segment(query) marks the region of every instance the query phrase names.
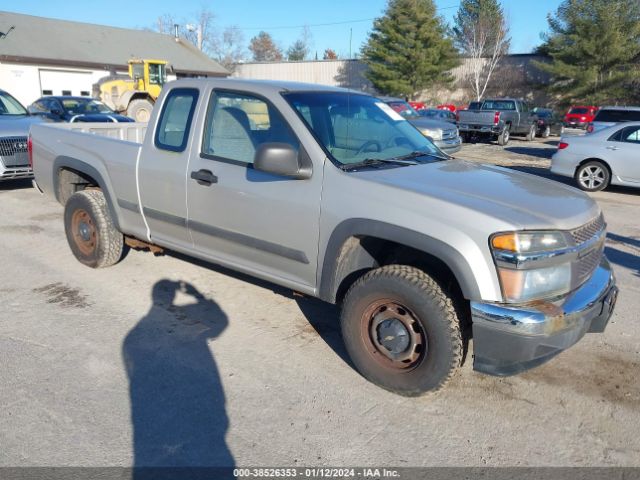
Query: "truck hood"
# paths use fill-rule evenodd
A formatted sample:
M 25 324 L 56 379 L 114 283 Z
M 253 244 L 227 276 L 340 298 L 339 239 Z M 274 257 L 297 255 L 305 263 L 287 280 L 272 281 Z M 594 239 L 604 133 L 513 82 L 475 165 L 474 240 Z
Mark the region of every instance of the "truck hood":
M 364 179 L 402 190 L 407 190 L 468 209 L 495 218 L 512 225 L 516 229 L 553 229 L 570 230 L 583 225 L 594 219 L 600 212 L 598 205 L 586 194 L 572 187 L 534 175 L 496 166 L 479 164 L 462 160 L 447 160 L 421 165 L 397 168 L 363 171 L 355 174 Z
M 23 115 L 18 116 L 4 115 L 0 115 L 0 137 L 19 136 L 26 136 L 29 134 L 30 126 L 35 123 L 42 123 L 42 120 L 36 117 Z

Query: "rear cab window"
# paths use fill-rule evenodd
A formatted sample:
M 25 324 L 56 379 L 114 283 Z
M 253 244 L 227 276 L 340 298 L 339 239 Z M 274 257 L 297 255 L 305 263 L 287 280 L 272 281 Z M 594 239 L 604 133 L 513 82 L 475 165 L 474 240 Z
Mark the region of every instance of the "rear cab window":
M 609 109 L 601 109 L 595 117 L 594 121 L 599 122 L 617 122 L 640 121 L 640 110 Z
M 498 101 L 494 101 L 488 100 L 483 103 L 481 110 L 490 110 L 511 111 L 516 111 L 516 106 L 514 101 L 504 101 L 502 100 Z
M 155 147 L 165 150 L 180 152 L 185 150 L 188 140 L 192 121 L 199 93 L 198 89 L 192 88 L 175 88 L 169 92 L 164 102 L 163 107 L 157 125 L 155 136 Z

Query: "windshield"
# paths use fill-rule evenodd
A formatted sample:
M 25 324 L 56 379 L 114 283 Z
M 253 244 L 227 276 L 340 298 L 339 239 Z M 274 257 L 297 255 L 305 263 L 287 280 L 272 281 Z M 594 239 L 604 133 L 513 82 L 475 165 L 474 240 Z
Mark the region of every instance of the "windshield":
M 574 108 L 570 109 L 569 114 L 586 114 L 588 113 L 588 109 L 587 108 L 579 107 L 578 108 Z
M 384 102 L 371 96 L 338 92 L 293 92 L 282 94 L 293 108 L 297 111 L 316 138 L 335 161 L 343 165 L 361 162 L 365 160 L 388 160 L 420 152 L 426 155 L 436 155 L 445 160 L 445 157 L 434 145 L 406 120 Z
M 387 103 L 393 110 L 401 115 L 405 118 L 416 118 L 420 116 L 418 112 L 407 102 L 403 101 L 389 101 L 385 103 Z
M 82 114 L 107 113 L 115 113 L 111 109 L 101 102 L 96 100 L 90 99 L 72 98 L 74 99 L 66 99 L 60 100 L 65 111 L 69 114 L 75 115 Z
M 5 92 L 0 91 L 0 115 L 28 115 L 27 110 L 20 104 L 21 103 L 9 94 Z

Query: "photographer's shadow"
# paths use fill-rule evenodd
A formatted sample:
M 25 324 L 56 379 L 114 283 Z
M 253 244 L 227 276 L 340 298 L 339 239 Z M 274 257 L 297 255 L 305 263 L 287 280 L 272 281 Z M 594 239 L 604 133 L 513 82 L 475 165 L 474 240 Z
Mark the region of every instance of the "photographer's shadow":
M 228 324 L 227 316 L 215 302 L 205 297 L 191 285 L 162 279 L 153 286 L 153 304 L 149 312 L 129 332 L 123 343 L 123 357 L 129 381 L 133 435 L 134 467 L 234 467 L 234 459 L 225 442 L 228 420 L 225 409 L 225 398 L 218 370 L 207 341 L 219 336 Z

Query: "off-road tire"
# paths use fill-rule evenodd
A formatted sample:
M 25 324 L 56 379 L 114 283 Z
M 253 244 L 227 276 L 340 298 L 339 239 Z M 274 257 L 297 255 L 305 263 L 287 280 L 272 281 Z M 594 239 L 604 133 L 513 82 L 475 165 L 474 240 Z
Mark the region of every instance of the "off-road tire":
M 506 146 L 509 142 L 510 138 L 510 130 L 509 126 L 505 126 L 503 130 L 499 136 L 497 137 L 497 141 L 498 145 L 502 146 Z
M 133 118 L 136 122 L 140 122 L 144 123 L 149 121 L 153 108 L 153 104 L 149 100 L 143 99 L 137 99 L 131 101 L 128 106 L 126 113 L 128 117 Z
M 72 195 L 66 203 L 64 213 L 64 222 L 66 235 L 71 251 L 78 261 L 92 268 L 99 268 L 111 266 L 118 262 L 122 257 L 124 245 L 123 236 L 116 228 L 111 217 L 103 192 L 99 190 L 83 190 Z
M 356 368 L 366 379 L 383 388 L 404 396 L 416 396 L 441 389 L 454 375 L 462 364 L 464 352 L 464 345 L 461 324 L 452 299 L 433 278 L 420 269 L 403 265 L 389 265 L 370 271 L 354 283 L 346 294 L 341 315 L 341 328 L 344 344 Z M 414 330 L 424 332 L 424 354 L 416 360 L 415 366 L 402 370 L 383 364 L 381 360 L 386 361 L 383 354 L 372 348 L 371 330 L 364 327 L 371 306 L 388 300 L 405 307 L 419 325 L 414 325 Z
M 524 139 L 527 141 L 532 141 L 535 139 L 536 133 L 536 129 L 535 125 L 532 124 L 530 127 L 528 132 Z
M 594 192 L 603 190 L 609 186 L 611 178 L 611 175 L 608 167 L 603 163 L 594 159 L 581 165 L 577 169 L 575 175 L 575 179 L 580 189 L 590 192 Z M 590 172 L 597 176 L 594 179 L 593 186 L 590 186 L 588 181 L 583 180 L 581 177 L 584 175 L 589 175 Z

